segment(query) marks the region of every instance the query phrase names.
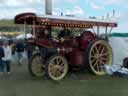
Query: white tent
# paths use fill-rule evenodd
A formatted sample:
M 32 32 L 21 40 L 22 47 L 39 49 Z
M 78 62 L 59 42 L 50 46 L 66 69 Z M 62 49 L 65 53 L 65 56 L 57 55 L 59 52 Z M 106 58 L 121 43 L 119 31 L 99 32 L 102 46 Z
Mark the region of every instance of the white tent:
M 0 39 L 2 39 L 2 36 L 0 36 Z
M 22 34 L 20 35 L 19 35 L 15 38 L 20 39 L 31 38 L 33 36 L 30 34 Z
M 128 34 L 126 33 L 115 33 L 111 35 L 110 40 L 110 44 L 112 48 L 113 52 L 113 64 L 118 64 L 122 65 L 124 58 L 128 57 Z
M 6 37 L 0 36 L 0 39 L 8 39 Z

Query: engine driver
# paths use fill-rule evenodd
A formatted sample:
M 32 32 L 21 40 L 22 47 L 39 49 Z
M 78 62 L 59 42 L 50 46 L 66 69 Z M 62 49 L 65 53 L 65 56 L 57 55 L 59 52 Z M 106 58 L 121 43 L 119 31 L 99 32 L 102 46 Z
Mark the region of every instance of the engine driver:
M 65 38 L 71 38 L 72 36 L 71 32 L 68 28 L 64 27 L 63 30 L 62 29 L 58 35 L 58 38 L 62 41 L 64 41 Z

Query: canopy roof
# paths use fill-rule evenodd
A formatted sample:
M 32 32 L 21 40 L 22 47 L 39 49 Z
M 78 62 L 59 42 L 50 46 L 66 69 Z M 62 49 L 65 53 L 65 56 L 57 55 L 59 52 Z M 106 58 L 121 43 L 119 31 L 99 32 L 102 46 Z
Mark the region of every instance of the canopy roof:
M 36 14 L 32 13 L 21 13 L 23 14 L 18 14 L 15 18 L 14 22 L 17 24 L 24 24 L 33 25 L 33 24 L 45 26 L 57 26 L 61 27 L 62 26 L 69 27 L 84 28 L 92 28 L 94 26 L 111 27 L 117 27 L 117 23 L 116 22 L 101 20 L 94 19 L 80 18 L 73 17 L 59 16 L 53 16 L 49 15 L 37 16 Z

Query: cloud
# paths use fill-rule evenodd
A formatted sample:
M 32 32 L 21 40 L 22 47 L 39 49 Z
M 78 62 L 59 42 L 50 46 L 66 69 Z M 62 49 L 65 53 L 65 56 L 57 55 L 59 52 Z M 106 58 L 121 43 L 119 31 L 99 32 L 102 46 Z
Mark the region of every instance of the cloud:
M 113 32 L 119 32 L 126 33 L 124 32 L 128 33 L 127 27 L 128 29 L 128 23 L 126 22 L 124 23 L 118 23 L 118 27 L 116 29 L 115 28 Z
M 114 4 L 120 1 L 121 0 L 106 0 L 105 4 Z
M 116 28 L 116 32 L 128 32 L 128 30 L 125 30 L 128 28 L 128 24 L 127 19 L 128 13 L 122 13 L 120 14 L 119 15 L 119 16 L 115 18 L 115 21 L 119 22 L 118 23 L 118 27 Z
M 64 8 L 64 12 L 63 9 L 58 8 L 54 8 L 53 11 L 53 15 L 59 15 L 60 16 L 62 12 L 63 14 L 64 15 L 72 15 L 78 17 L 86 17 L 84 10 L 79 6 L 74 6 L 74 8 L 70 9 L 69 8 L 65 9 Z
M 45 0 L 41 1 L 43 0 L 1 0 L 3 1 L 0 0 L 0 13 L 1 11 L 0 19 L 5 18 L 14 18 L 14 16 L 20 13 L 27 12 L 31 12 L 40 13 L 38 14 L 43 13 L 44 13 L 44 2 L 43 1 Z M 11 11 L 11 15 L 10 13 Z
M 83 16 L 84 14 L 84 12 L 82 8 L 78 6 L 76 6 L 71 10 L 72 9 L 67 9 L 65 12 L 66 15 L 72 15 L 79 16 Z
M 54 8 L 53 13 L 53 15 L 61 15 L 61 11 L 60 8 Z
M 67 2 L 74 4 L 78 3 L 80 1 L 78 0 L 67 0 Z
M 91 1 L 90 6 L 94 9 L 100 10 L 104 8 L 103 7 L 96 4 L 97 3 L 92 2 Z
M 12 18 L 13 19 L 15 15 L 26 12 L 34 12 L 34 13 L 38 11 L 32 8 L 28 8 L 22 9 L 20 8 L 16 10 L 11 9 L 5 10 L 5 9 L 1 12 L 4 13 L 0 15 L 1 20 L 2 19 L 6 19 L 4 18 L 8 19 Z M 10 15 L 10 13 L 11 13 L 11 14 Z
M 0 4 L 6 7 L 6 6 L 11 7 L 19 7 L 17 6 L 22 7 L 20 6 L 24 7 L 22 6 L 28 6 L 26 5 L 30 6 L 34 5 L 35 3 L 35 5 L 40 4 L 44 4 L 44 1 L 43 3 L 44 0 L 43 1 L 41 0 L 2 0 L 1 2 L 0 0 Z
M 118 5 L 127 3 L 127 0 L 110 0 L 102 1 L 104 0 L 99 0 L 100 3 L 104 5 L 113 5 L 111 4 L 116 5 Z M 94 0 L 96 1 L 98 0 Z

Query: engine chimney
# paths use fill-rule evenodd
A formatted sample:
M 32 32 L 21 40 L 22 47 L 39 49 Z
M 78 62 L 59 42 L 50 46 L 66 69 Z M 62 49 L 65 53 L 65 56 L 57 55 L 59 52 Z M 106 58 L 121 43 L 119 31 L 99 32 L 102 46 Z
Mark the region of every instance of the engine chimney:
M 45 14 L 48 15 L 52 15 L 52 0 L 45 0 Z

